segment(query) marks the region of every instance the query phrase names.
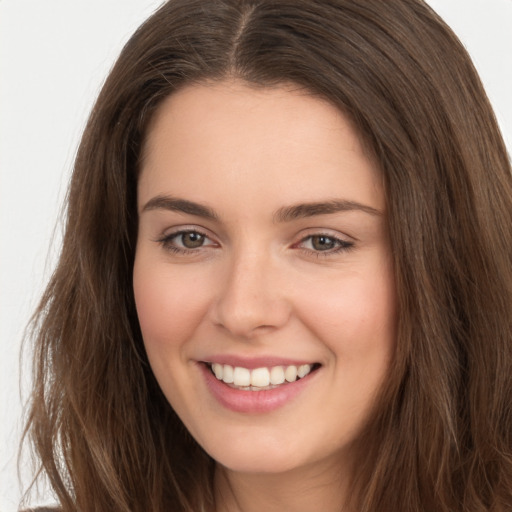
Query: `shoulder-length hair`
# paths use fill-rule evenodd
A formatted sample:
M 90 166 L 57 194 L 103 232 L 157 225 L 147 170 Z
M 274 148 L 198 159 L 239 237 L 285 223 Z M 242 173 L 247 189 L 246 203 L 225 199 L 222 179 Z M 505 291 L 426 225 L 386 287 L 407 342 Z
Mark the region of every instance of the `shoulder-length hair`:
M 64 511 L 204 511 L 212 509 L 212 461 L 188 434 L 159 389 L 148 364 L 134 307 L 132 272 L 137 231 L 136 188 L 139 160 L 147 126 L 163 99 L 187 84 L 236 79 L 258 88 L 291 82 L 333 103 L 352 121 L 372 158 L 379 162 L 386 193 L 399 308 L 397 350 L 389 375 L 359 441 L 361 456 L 352 484 L 351 502 L 359 512 L 406 511 L 503 511 L 512 509 L 512 180 L 510 164 L 493 112 L 467 53 L 452 32 L 422 0 L 170 0 L 148 19 L 127 43 L 105 83 L 87 124 L 76 160 L 67 202 L 67 221 L 60 260 L 39 307 L 35 322 L 35 382 L 27 428 L 41 462 L 41 471 L 48 476 Z

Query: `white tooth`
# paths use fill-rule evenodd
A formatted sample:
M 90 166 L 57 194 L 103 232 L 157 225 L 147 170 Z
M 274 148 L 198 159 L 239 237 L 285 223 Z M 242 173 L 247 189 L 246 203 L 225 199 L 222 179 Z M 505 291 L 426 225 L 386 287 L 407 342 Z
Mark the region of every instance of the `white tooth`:
M 233 383 L 234 381 L 234 371 L 232 366 L 228 365 L 223 365 L 223 378 L 222 380 L 226 383 Z
M 269 385 L 270 381 L 270 376 L 269 371 L 266 367 L 261 368 L 253 369 L 251 373 L 251 385 L 259 387 L 265 387 Z
M 240 367 L 235 367 L 234 369 L 234 373 L 233 377 L 234 377 L 233 383 L 237 386 L 250 386 L 251 380 L 251 373 L 248 369 Z
M 305 377 L 306 375 L 310 373 L 312 366 L 308 364 L 304 364 L 304 365 L 299 366 L 298 371 L 298 376 L 301 378 Z
M 285 373 L 285 377 L 286 381 L 290 382 L 294 382 L 296 380 L 297 376 L 297 367 L 292 365 L 286 368 Z
M 222 380 L 223 376 L 223 365 L 217 363 L 213 363 L 212 368 L 213 371 L 215 375 L 218 380 Z
M 276 366 L 271 368 L 270 373 L 270 383 L 273 385 L 279 385 L 285 382 L 285 375 L 284 370 L 282 366 Z

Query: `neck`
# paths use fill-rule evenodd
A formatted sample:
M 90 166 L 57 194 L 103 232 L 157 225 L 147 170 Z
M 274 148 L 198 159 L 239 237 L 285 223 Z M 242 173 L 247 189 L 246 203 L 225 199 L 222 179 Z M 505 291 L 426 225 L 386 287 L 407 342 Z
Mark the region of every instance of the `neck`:
M 215 474 L 215 492 L 216 512 L 260 512 L 264 510 L 268 512 L 310 512 L 315 509 L 324 512 L 349 512 L 344 506 L 348 490 L 347 475 L 340 471 L 339 464 L 333 465 L 326 464 L 322 469 L 318 467 L 294 469 L 287 472 L 278 474 L 270 473 L 245 473 L 235 472 L 218 465 Z

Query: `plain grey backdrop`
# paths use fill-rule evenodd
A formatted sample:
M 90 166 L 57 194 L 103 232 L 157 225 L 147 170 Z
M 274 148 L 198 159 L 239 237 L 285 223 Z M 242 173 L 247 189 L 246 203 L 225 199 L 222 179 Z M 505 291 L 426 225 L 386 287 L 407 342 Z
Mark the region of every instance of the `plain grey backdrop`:
M 161 4 L 162 0 L 0 0 L 0 512 L 15 512 L 21 496 L 16 467 L 17 450 L 21 433 L 22 397 L 26 397 L 30 379 L 27 370 L 20 374 L 19 354 L 24 329 L 55 263 L 60 243 L 59 214 L 78 142 L 89 110 L 109 69 L 123 45 L 137 26 Z M 512 148 L 512 0 L 428 0 L 460 37 L 472 56 L 493 104 L 510 152 Z M 30 477 L 29 464 L 23 464 L 21 473 L 26 486 Z M 43 488 L 39 503 L 52 502 L 49 493 Z

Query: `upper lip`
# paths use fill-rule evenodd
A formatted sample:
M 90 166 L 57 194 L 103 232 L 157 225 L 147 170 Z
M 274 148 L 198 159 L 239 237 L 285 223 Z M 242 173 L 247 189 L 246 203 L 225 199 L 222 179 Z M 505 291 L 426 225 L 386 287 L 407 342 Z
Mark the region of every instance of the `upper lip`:
M 251 369 L 266 367 L 283 366 L 299 366 L 305 364 L 315 364 L 315 361 L 289 358 L 285 358 L 274 356 L 243 357 L 241 356 L 225 354 L 227 355 L 213 355 L 201 360 L 205 363 L 213 363 L 231 365 L 229 366 Z

